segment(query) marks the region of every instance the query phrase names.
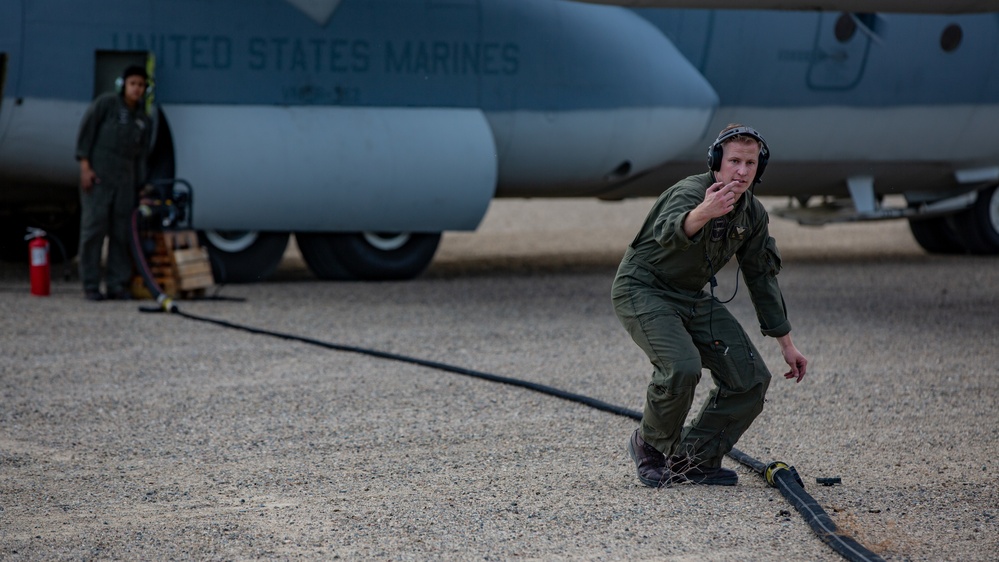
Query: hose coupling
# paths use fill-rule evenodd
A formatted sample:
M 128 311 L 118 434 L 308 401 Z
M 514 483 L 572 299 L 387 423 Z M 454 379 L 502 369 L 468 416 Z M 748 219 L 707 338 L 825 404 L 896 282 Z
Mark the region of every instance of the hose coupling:
M 767 483 L 772 487 L 777 487 L 776 476 L 781 470 L 787 470 L 800 487 L 804 488 L 803 482 L 794 467 L 789 466 L 785 463 L 778 461 L 774 461 L 766 467 L 763 474 Z
M 176 313 L 178 310 L 178 308 L 171 298 L 164 294 L 162 294 L 157 297 L 157 301 L 165 312 Z

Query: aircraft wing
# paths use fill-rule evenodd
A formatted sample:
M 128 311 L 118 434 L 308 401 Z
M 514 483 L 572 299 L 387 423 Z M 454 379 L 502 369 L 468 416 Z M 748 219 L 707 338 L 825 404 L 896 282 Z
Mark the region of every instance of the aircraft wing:
M 910 13 L 968 13 L 995 12 L 999 11 L 999 3 L 994 0 L 578 0 L 583 2 L 614 5 L 638 8 L 684 8 L 707 9 L 738 9 L 842 11 L 862 13 L 885 12 Z

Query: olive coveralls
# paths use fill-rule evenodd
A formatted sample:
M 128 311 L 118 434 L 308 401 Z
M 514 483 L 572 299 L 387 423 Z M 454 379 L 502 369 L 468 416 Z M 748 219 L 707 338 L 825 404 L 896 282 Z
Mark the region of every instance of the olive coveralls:
M 109 293 L 125 291 L 132 274 L 132 267 L 128 248 L 129 226 L 137 189 L 143 180 L 145 172 L 145 161 L 150 144 L 151 122 L 141 103 L 131 111 L 120 95 L 109 93 L 100 96 L 90 105 L 82 121 L 77 141 L 76 159 L 88 159 L 99 180 L 90 193 L 81 192 L 81 229 L 79 259 L 80 274 L 85 291 L 98 291 L 100 282 L 100 257 L 105 236 L 109 236 L 106 284 Z
M 704 200 L 707 188 L 715 181 L 711 172 L 685 178 L 663 193 L 650 211 L 640 231 L 625 253 L 612 287 L 612 300 L 618 317 L 636 343 L 646 352 L 654 367 L 640 429 L 642 439 L 666 455 L 691 457 L 704 467 L 716 468 L 761 411 L 771 374 L 745 331 L 726 307 L 703 289 L 733 256 L 737 257 L 764 335 L 778 337 L 791 331 L 776 276 L 782 267 L 777 247 L 768 230 L 768 216 L 762 204 L 747 191 L 730 214 L 713 220 L 688 239 L 682 227 L 686 215 Z M 691 425 L 683 429 L 703 367 L 710 370 L 715 386 Z

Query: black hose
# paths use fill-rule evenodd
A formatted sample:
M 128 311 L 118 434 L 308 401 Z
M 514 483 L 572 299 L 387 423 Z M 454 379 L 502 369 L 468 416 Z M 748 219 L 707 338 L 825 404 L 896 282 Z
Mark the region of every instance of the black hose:
M 883 561 L 883 558 L 872 552 L 852 538 L 841 533 L 836 525 L 815 499 L 808 494 L 801 485 L 800 480 L 792 468 L 779 468 L 768 481 L 773 479 L 773 483 L 802 516 L 818 537 L 846 559 L 855 562 Z
M 749 467 L 759 474 L 763 475 L 767 465 L 766 465 L 754 458 L 735 448 L 733 448 L 728 454 L 729 457 Z
M 140 209 L 135 209 L 132 214 L 131 221 L 131 248 L 134 262 L 137 267 L 147 289 L 159 305 L 158 309 L 139 309 L 145 312 L 157 311 L 174 312 L 179 311 L 172 298 L 165 294 L 159 286 L 149 267 L 143 251 L 138 228 L 138 221 L 140 214 Z
M 641 421 L 642 413 L 579 394 L 572 393 L 553 387 L 519 379 L 511 378 L 428 360 L 366 348 L 328 342 L 306 337 L 243 325 L 184 312 L 173 306 L 171 312 L 186 318 L 261 335 L 265 335 L 317 346 L 332 350 L 356 353 L 384 359 L 399 361 L 531 390 L 555 397 L 589 406 L 595 409 Z M 830 517 L 815 500 L 805 490 L 795 470 L 783 463 L 775 462 L 767 465 L 737 449 L 733 448 L 728 454 L 732 459 L 747 466 L 765 478 L 770 485 L 778 488 L 783 496 L 794 506 L 821 540 L 846 559 L 855 562 L 883 562 L 883 558 L 864 547 L 852 538 L 841 533 Z
M 781 462 L 776 462 L 766 465 L 734 447 L 727 456 L 747 466 L 765 478 L 768 484 L 779 489 L 781 493 L 795 508 L 802 516 L 818 537 L 846 559 L 855 562 L 882 561 L 883 558 L 861 545 L 857 541 L 841 532 L 831 518 L 814 499 L 804 489 L 802 481 L 794 468 Z
M 45 235 L 53 241 L 60 252 L 61 260 L 64 265 L 64 271 L 63 278 L 65 281 L 69 281 L 71 277 L 70 260 L 63 244 L 58 236 L 48 231 Z
M 328 342 L 306 337 L 248 326 L 183 312 L 176 305 L 173 300 L 162 292 L 151 272 L 142 250 L 138 230 L 139 209 L 132 214 L 132 249 L 135 262 L 148 289 L 160 305 L 162 310 L 189 319 L 266 336 L 299 342 L 332 350 L 356 353 L 383 359 L 398 361 L 531 390 L 638 421 L 642 419 L 642 413 L 583 395 L 572 393 L 550 386 L 409 356 L 360 347 Z M 727 454 L 733 459 L 749 467 L 763 476 L 771 486 L 775 486 L 805 519 L 815 534 L 838 553 L 851 562 L 883 562 L 882 558 L 864 547 L 851 538 L 840 533 L 832 520 L 816 501 L 804 489 L 799 477 L 792 467 L 776 462 L 767 465 L 734 448 Z M 139 308 L 143 311 L 152 311 L 145 308 Z
M 357 353 L 385 359 L 409 363 L 489 381 L 525 388 L 567 400 L 583 404 L 598 410 L 636 419 L 641 419 L 641 414 L 615 405 L 582 395 L 567 392 L 557 388 L 527 381 L 506 377 L 433 361 L 365 348 L 332 343 L 305 337 L 235 324 L 222 320 L 199 316 L 174 309 L 175 314 L 191 319 L 245 331 L 256 334 L 267 335 L 283 339 L 297 341 L 333 350 Z

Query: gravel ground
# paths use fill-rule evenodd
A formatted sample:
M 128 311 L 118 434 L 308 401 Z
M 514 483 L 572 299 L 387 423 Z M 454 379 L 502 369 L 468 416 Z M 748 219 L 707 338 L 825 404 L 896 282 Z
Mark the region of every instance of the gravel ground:
M 55 280 L 50 298 L 29 296 L 26 268 L 7 264 L 0 274 L 0 560 L 86 559 L 506 559 L 811 560 L 839 560 L 783 498 L 752 471 L 726 460 L 741 476 L 732 488 L 684 486 L 655 490 L 639 485 L 624 445 L 636 422 L 541 394 L 412 365 L 231 330 L 173 315 L 137 313 L 137 302 L 85 303 L 77 280 Z M 737 446 L 763 462 L 780 460 L 796 467 L 808 490 L 845 531 L 888 560 L 994 560 L 999 549 L 999 374 L 999 259 L 925 255 L 900 221 L 807 229 L 775 218 L 772 227 L 784 254 L 783 284 L 798 347 L 811 359 L 808 378 L 798 385 L 775 377 L 765 411 Z M 618 259 L 651 203 L 648 199 L 612 204 L 587 201 L 496 201 L 478 232 L 447 234 L 433 266 L 417 280 L 403 283 L 330 283 L 314 281 L 292 246 L 273 282 L 224 287 L 220 293 L 246 302 L 180 301 L 186 312 L 329 341 L 397 353 L 535 381 L 640 411 L 651 368 L 613 316 L 608 293 Z M 777 344 L 760 336 L 744 288 L 729 307 L 744 321 L 774 372 L 782 372 Z M 720 273 L 722 297 L 735 290 L 735 270 Z M 841 486 L 817 486 L 816 477 L 842 477 Z

